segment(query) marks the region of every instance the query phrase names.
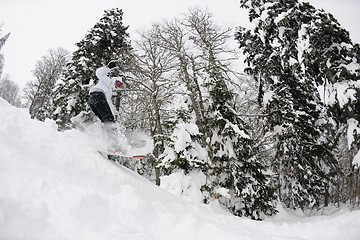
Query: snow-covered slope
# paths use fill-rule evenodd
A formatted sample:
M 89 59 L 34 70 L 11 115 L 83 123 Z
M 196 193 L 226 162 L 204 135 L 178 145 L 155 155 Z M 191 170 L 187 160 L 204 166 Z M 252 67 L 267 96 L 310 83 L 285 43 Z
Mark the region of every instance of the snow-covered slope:
M 105 240 L 109 239 L 154 240 L 198 239 L 215 240 L 250 239 L 254 240 L 273 239 L 332 239 L 353 240 L 360 239 L 360 211 L 349 212 L 344 210 L 331 216 L 306 217 L 298 217 L 285 212 L 274 218 L 261 222 L 235 217 L 215 205 L 195 204 L 173 195 L 149 182 L 132 171 L 108 161 L 98 154 L 86 135 L 78 131 L 57 132 L 54 123 L 48 120 L 44 123 L 30 119 L 26 109 L 17 109 L 0 100 L 0 239 L 68 239 Z

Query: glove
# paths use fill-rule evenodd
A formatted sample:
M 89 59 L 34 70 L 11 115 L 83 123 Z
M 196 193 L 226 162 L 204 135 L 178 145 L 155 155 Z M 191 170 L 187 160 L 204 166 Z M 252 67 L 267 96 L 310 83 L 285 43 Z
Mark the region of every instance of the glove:
M 115 89 L 119 89 L 122 88 L 123 84 L 123 82 L 122 78 L 115 78 L 115 82 L 114 83 Z
M 107 65 L 107 66 L 109 69 L 113 69 L 113 68 L 117 67 L 118 61 L 116 60 L 111 60 Z

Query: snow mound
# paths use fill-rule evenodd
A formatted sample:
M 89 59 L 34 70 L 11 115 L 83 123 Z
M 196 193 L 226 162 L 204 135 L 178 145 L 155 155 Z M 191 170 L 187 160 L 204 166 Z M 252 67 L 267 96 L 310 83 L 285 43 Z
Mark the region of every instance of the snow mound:
M 259 222 L 240 218 L 231 215 L 216 205 L 205 205 L 192 203 L 161 189 L 135 173 L 102 157 L 90 143 L 88 137 L 80 131 L 73 130 L 64 132 L 57 132 L 55 123 L 49 120 L 42 122 L 30 119 L 27 109 L 16 109 L 0 98 L 0 239 L 84 239 L 88 240 L 97 239 L 165 240 L 189 239 L 193 240 L 246 239 L 256 240 L 271 239 L 359 239 L 360 212 L 344 211 L 340 214 L 329 216 L 303 217 L 282 215 L 287 219 L 273 218 L 263 222 Z

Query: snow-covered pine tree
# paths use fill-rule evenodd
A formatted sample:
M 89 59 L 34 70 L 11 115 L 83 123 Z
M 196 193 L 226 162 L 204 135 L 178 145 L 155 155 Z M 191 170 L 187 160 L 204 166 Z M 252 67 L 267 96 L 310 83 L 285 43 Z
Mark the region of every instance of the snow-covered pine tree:
M 88 33 L 85 38 L 76 44 L 78 48 L 73 54 L 71 60 L 67 65 L 63 80 L 58 82 L 55 93 L 56 95 L 53 117 L 58 124 L 60 129 L 68 128 L 75 124 L 71 121 L 76 117 L 82 118 L 90 112 L 87 105 L 88 93 L 88 88 L 84 87 L 92 81 L 97 81 L 95 70 L 110 61 L 115 59 L 119 60 L 121 70 L 125 70 L 130 54 L 131 48 L 129 38 L 127 31 L 128 27 L 123 25 L 122 19 L 123 17 L 123 10 L 115 8 L 104 12 L 103 16 Z
M 358 82 L 360 79 L 360 49 L 359 44 L 354 44 L 351 39 L 348 31 L 342 28 L 336 19 L 330 14 L 318 10 L 312 9 L 311 14 L 314 15 L 311 24 L 304 25 L 303 29 L 308 32 L 309 49 L 303 53 L 305 60 L 303 66 L 307 78 L 313 78 L 319 90 L 322 100 L 330 109 L 333 119 L 341 130 L 344 125 L 349 134 L 348 143 L 354 157 L 360 147 L 360 132 L 354 128 L 359 127 L 360 115 L 360 86 Z
M 337 165 L 331 152 L 333 142 L 327 140 L 332 139 L 324 137 L 324 125 L 333 126 L 329 113 L 321 100 L 317 87 L 316 76 L 309 72 L 310 53 L 313 49 L 314 39 L 312 33 L 315 25 L 322 26 L 320 12 L 307 3 L 300 3 L 296 0 L 283 1 L 275 0 L 242 0 L 240 5 L 249 9 L 249 19 L 255 23 L 255 29 L 247 31 L 240 27 L 236 36 L 241 48 L 246 55 L 246 61 L 249 66 L 246 70 L 259 84 L 259 102 L 265 104 L 264 111 L 270 115 L 267 119 L 267 131 L 272 132 L 277 137 L 276 152 L 274 163 L 274 169 L 279 176 L 279 196 L 281 201 L 285 203 L 287 207 L 296 208 L 316 207 L 322 204 L 327 193 L 327 188 L 332 176 L 336 173 Z M 322 58 L 322 54 L 310 56 L 316 59 Z M 324 36 L 317 36 L 317 41 L 321 41 Z
M 359 158 L 360 140 L 360 86 L 358 83 L 360 79 L 360 49 L 359 44 L 354 44 L 351 39 L 348 31 L 342 28 L 335 18 L 331 15 L 322 11 L 316 10 L 314 14 L 316 21 L 312 22 L 311 27 L 305 27 L 309 33 L 309 42 L 311 47 L 308 52 L 303 53 L 306 57 L 307 61 L 304 62 L 304 66 L 309 77 L 313 77 L 319 90 L 322 100 L 326 105 L 329 113 L 324 124 L 324 130 L 327 131 L 327 139 L 340 139 L 341 141 L 335 142 L 337 148 L 334 154 L 337 154 L 340 167 L 337 173 L 335 187 L 334 184 L 330 185 L 329 202 L 339 200 L 339 196 L 347 202 L 354 206 L 360 204 L 360 193 L 359 188 L 360 180 L 359 176 L 360 172 L 358 168 L 360 164 Z M 343 141 L 347 143 L 347 148 L 341 150 Z M 343 155 L 339 155 L 339 151 L 343 152 Z
M 10 35 L 10 33 L 9 33 L 5 35 L 0 38 L 0 50 L 2 47 L 3 46 Z M 1 34 L 1 30 L 0 32 Z
M 250 217 L 258 220 L 263 214 L 270 215 L 275 213 L 275 192 L 269 183 L 270 179 L 265 172 L 267 171 L 266 167 L 262 161 L 256 157 L 256 148 L 253 141 L 247 132 L 248 127 L 240 117 L 235 108 L 236 103 L 234 101 L 236 92 L 227 85 L 232 82 L 229 76 L 230 70 L 226 59 L 233 57 L 232 51 L 228 50 L 225 44 L 230 37 L 230 29 L 223 29 L 215 24 L 212 20 L 211 14 L 198 9 L 192 9 L 187 19 L 186 25 L 193 30 L 190 38 L 199 49 L 201 53 L 200 57 L 204 66 L 203 73 L 198 75 L 205 76 L 204 85 L 207 89 L 209 94 L 206 106 L 206 121 L 211 132 L 209 140 L 210 146 L 208 155 L 210 156 L 210 169 L 207 170 L 211 180 L 206 187 L 211 189 L 210 198 L 220 189 L 227 189 L 230 197 L 219 194 L 215 194 L 216 198 L 232 211 L 236 215 Z
M 181 169 L 186 174 L 195 169 L 201 169 L 205 171 L 207 167 L 208 153 L 206 147 L 201 144 L 202 134 L 196 122 L 196 116 L 189 97 L 187 96 L 179 96 L 173 100 L 173 106 L 170 110 L 170 118 L 164 120 L 164 130 L 169 134 L 163 138 L 166 143 L 163 154 L 160 157 L 162 170 L 166 175 Z
M 234 95 L 227 87 L 225 81 L 224 73 L 219 72 L 220 66 L 210 64 L 208 71 L 210 81 L 209 85 L 210 89 L 210 105 L 208 110 L 209 126 L 214 130 L 211 138 L 212 156 L 212 166 L 209 171 L 211 180 L 209 184 L 213 192 L 220 188 L 227 189 L 231 197 L 217 195 L 217 198 L 236 215 L 250 217 L 256 219 L 260 219 L 263 214 L 267 215 L 271 215 L 275 213 L 275 201 L 276 197 L 274 188 L 270 181 L 270 177 L 267 173 L 268 169 L 263 160 L 257 157 L 257 150 L 255 143 L 247 132 L 247 126 L 234 109 Z

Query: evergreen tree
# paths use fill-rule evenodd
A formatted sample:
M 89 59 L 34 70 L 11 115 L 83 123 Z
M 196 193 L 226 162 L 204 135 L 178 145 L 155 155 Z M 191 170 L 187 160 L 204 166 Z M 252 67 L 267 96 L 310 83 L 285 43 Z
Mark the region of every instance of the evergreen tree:
M 165 138 L 166 145 L 163 154 L 159 157 L 161 157 L 162 166 L 165 174 L 169 174 L 179 169 L 184 170 L 185 174 L 187 174 L 195 169 L 203 169 L 205 172 L 207 167 L 208 153 L 206 147 L 201 144 L 202 135 L 196 122 L 196 118 L 189 96 L 178 96 L 176 100 L 174 98 L 173 107 L 170 111 L 170 117 L 164 121 L 164 125 L 165 129 L 168 134 Z
M 213 164 L 212 175 L 217 177 L 211 188 L 217 188 L 221 187 L 229 190 L 231 198 L 230 200 L 223 196 L 218 199 L 236 214 L 234 215 L 250 217 L 256 219 L 260 219 L 263 214 L 267 215 L 271 215 L 275 213 L 275 190 L 270 183 L 270 177 L 267 173 L 267 167 L 263 160 L 259 159 L 256 154 L 259 150 L 255 147 L 255 143 L 247 132 L 247 127 L 244 122 L 234 110 L 233 93 L 229 91 L 225 83 L 223 74 L 218 71 L 221 67 L 214 65 L 208 70 L 211 81 L 210 86 L 210 98 L 211 103 L 209 107 L 209 124 L 213 130 L 212 142 L 213 158 Z M 218 182 L 221 178 L 222 181 Z
M 326 195 L 326 202 L 333 200 L 338 201 L 340 197 L 352 205 L 359 204 L 359 200 L 360 192 L 358 187 L 359 181 L 359 171 L 358 164 L 360 144 L 359 128 L 360 116 L 360 87 L 358 84 L 360 77 L 360 51 L 359 44 L 354 44 L 350 38 L 349 34 L 345 29 L 344 30 L 333 16 L 322 11 L 316 11 L 315 14 L 318 20 L 313 22 L 311 26 L 307 30 L 310 36 L 311 50 L 305 53 L 308 61 L 305 62 L 306 73 L 310 76 L 314 78 L 323 102 L 326 104 L 329 114 L 326 119 L 324 129 L 327 133 L 327 139 L 336 139 L 336 149 L 335 154 L 337 154 L 340 167 L 336 174 L 337 183 L 330 185 L 330 193 Z M 341 149 L 344 141 L 347 145 L 345 149 Z M 339 150 L 344 153 L 339 156 Z
M 270 215 L 275 212 L 275 199 L 274 190 L 269 184 L 270 177 L 265 174 L 267 169 L 263 162 L 255 156 L 257 151 L 254 142 L 248 133 L 248 127 L 239 116 L 235 109 L 235 93 L 228 85 L 231 81 L 228 73 L 230 70 L 224 60 L 224 54 L 232 56 L 231 52 L 223 45 L 230 37 L 229 33 L 230 29 L 222 29 L 214 24 L 209 13 L 196 9 L 190 11 L 187 24 L 192 30 L 192 34 L 190 38 L 203 54 L 199 55 L 203 62 L 204 66 L 202 75 L 206 76 L 204 81 L 204 85 L 207 89 L 209 94 L 207 101 L 206 122 L 211 130 L 209 155 L 211 158 L 213 166 L 211 173 L 214 182 L 210 184 L 213 189 L 223 188 L 228 189 L 231 197 L 229 201 L 225 196 L 220 196 L 219 200 L 232 210 L 235 215 L 251 217 L 257 219 L 263 214 Z
M 56 90 L 55 109 L 52 117 L 57 121 L 60 128 L 67 128 L 72 126 L 76 122 L 74 117 L 80 117 L 84 121 L 84 116 L 90 113 L 88 105 L 87 107 L 88 91 L 87 84 L 91 83 L 91 79 L 96 82 L 95 70 L 99 67 L 106 64 L 111 60 L 119 60 L 120 70 L 126 70 L 126 66 L 128 65 L 131 47 L 128 38 L 129 36 L 127 32 L 128 27 L 123 26 L 122 20 L 123 14 L 122 10 L 116 8 L 105 12 L 103 17 L 99 21 L 80 42 L 75 45 L 79 48 L 73 54 L 71 60 L 67 65 L 63 80 L 57 86 Z M 115 72 L 114 74 L 119 74 Z
M 335 127 L 332 114 L 326 107 L 318 91 L 319 83 L 319 75 L 325 73 L 318 63 L 327 63 L 327 58 L 317 51 L 317 42 L 327 41 L 325 36 L 313 34 L 321 29 L 331 30 L 334 35 L 338 34 L 339 25 L 332 16 L 314 8 L 307 3 L 299 3 L 295 0 L 284 1 L 276 0 L 242 0 L 240 5 L 249 9 L 249 19 L 257 24 L 252 32 L 240 28 L 236 36 L 241 48 L 246 55 L 246 61 L 249 66 L 246 70 L 258 82 L 259 90 L 259 103 L 265 104 L 264 112 L 271 114 L 267 120 L 267 131 L 272 132 L 277 138 L 275 164 L 274 168 L 279 176 L 279 197 L 288 207 L 297 208 L 320 206 L 328 190 L 327 187 L 337 169 L 337 164 L 331 151 L 334 144 L 334 136 L 329 136 Z M 332 30 L 323 25 L 328 21 L 338 28 Z M 331 43 L 333 38 L 326 44 L 329 50 Z

